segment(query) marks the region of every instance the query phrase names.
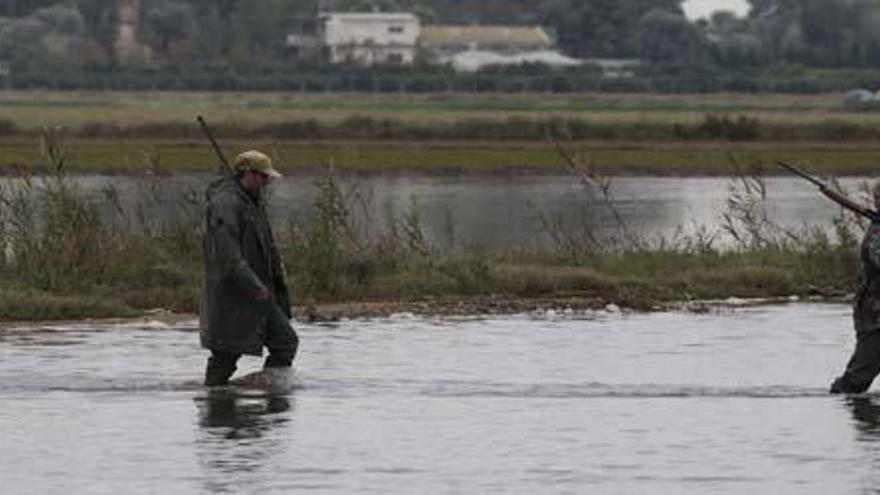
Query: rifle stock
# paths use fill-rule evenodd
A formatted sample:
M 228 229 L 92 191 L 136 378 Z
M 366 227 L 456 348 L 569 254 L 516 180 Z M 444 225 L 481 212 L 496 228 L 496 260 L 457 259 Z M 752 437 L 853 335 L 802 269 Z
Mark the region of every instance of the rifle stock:
M 872 221 L 880 221 L 880 213 L 855 202 L 841 193 L 828 187 L 828 186 L 819 180 L 794 166 L 783 161 L 777 161 L 778 164 L 795 174 L 807 180 L 817 186 L 822 194 L 844 208 L 862 216 Z

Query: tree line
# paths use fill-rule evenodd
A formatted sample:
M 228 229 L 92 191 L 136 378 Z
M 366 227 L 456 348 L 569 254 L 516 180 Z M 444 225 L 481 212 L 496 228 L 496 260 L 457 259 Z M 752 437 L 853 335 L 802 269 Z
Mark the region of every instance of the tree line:
M 826 68 L 880 68 L 880 0 L 750 0 L 750 13 L 742 18 L 730 12 L 718 12 L 708 19 L 692 21 L 683 16 L 682 0 L 335 0 L 334 11 L 406 10 L 418 14 L 423 23 L 539 24 L 553 35 L 561 52 L 580 58 L 631 58 L 645 60 L 647 71 L 667 77 L 685 73 L 688 77 L 709 71 L 748 74 L 791 66 Z M 0 0 L 0 59 L 15 73 L 47 73 L 115 70 L 122 67 L 164 71 L 238 71 L 268 73 L 284 71 L 303 63 L 292 60 L 285 46 L 286 35 L 299 20 L 315 17 L 319 0 L 142 0 L 138 17 L 138 41 L 151 52 L 149 59 L 117 60 L 112 47 L 117 33 L 116 2 L 101 0 Z

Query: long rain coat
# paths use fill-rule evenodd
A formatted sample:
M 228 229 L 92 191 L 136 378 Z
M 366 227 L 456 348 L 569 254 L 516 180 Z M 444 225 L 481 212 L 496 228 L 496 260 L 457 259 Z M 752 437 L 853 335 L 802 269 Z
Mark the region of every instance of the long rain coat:
M 844 372 L 831 386 L 831 393 L 861 393 L 867 391 L 873 381 L 880 372 L 880 223 L 875 221 L 869 226 L 861 245 L 861 257 L 863 270 L 861 283 L 856 295 L 853 312 L 856 340 L 856 345 Z
M 255 355 L 261 355 L 265 339 L 267 315 L 271 304 L 277 304 L 285 315 L 290 318 L 290 301 L 281 260 L 278 253 L 262 201 L 251 196 L 239 183 L 237 177 L 228 177 L 211 183 L 206 193 L 206 231 L 204 239 L 204 264 L 200 318 L 200 340 L 203 347 L 217 351 Z M 273 294 L 272 301 L 257 301 L 252 295 L 261 288 L 266 288 Z

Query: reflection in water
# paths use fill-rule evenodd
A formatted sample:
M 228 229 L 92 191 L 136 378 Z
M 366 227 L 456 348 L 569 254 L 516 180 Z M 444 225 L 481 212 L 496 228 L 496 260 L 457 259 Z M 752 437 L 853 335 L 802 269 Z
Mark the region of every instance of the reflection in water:
M 866 396 L 852 396 L 846 398 L 846 403 L 850 410 L 855 421 L 855 425 L 863 440 L 880 440 L 880 405 L 875 398 Z
M 232 390 L 209 390 L 207 396 L 195 400 L 200 413 L 199 426 L 208 429 L 222 429 L 223 436 L 228 439 L 257 438 L 273 427 L 287 422 L 289 418 L 283 415 L 275 414 L 287 411 L 292 407 L 287 397 L 276 395 L 264 395 L 256 396 L 242 395 Z
M 290 420 L 291 402 L 288 397 L 273 394 L 243 395 L 232 389 L 209 390 L 207 396 L 195 398 L 198 414 L 199 434 L 196 441 L 197 454 L 203 470 L 206 493 L 243 493 L 266 482 L 266 472 L 272 470 L 272 466 L 287 456 L 287 451 L 291 445 L 290 439 L 279 433 Z
M 880 494 L 880 492 L 875 488 L 878 484 L 877 468 L 880 464 L 880 402 L 876 396 L 850 396 L 845 399 L 845 403 L 851 412 L 856 433 L 855 439 L 861 446 L 863 451 L 860 456 L 872 467 L 860 482 L 862 487 L 873 487 L 869 490 L 864 490 L 860 493 L 867 493 Z

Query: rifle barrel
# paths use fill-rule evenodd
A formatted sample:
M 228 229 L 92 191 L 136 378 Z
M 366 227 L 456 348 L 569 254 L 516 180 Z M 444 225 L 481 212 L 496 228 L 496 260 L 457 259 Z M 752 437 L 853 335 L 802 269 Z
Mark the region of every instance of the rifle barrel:
M 780 160 L 777 163 L 791 172 L 807 180 L 817 186 L 821 188 L 827 187 L 820 181 L 814 177 L 786 162 Z
M 219 146 L 202 115 L 197 115 L 197 120 L 206 136 L 209 140 L 217 157 L 218 157 L 228 173 L 233 174 L 233 170 Z
M 797 168 L 783 161 L 778 161 L 777 163 L 788 170 L 818 186 L 824 195 L 844 208 L 849 210 L 868 219 L 873 222 L 880 222 L 880 213 L 872 209 L 868 208 L 853 201 L 844 195 L 828 187 L 822 182 Z

